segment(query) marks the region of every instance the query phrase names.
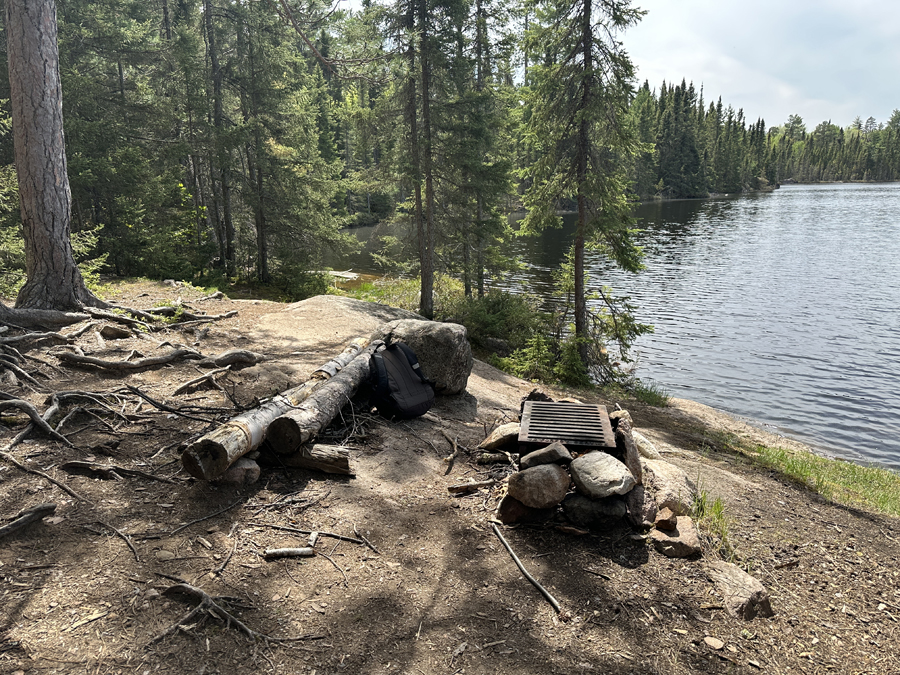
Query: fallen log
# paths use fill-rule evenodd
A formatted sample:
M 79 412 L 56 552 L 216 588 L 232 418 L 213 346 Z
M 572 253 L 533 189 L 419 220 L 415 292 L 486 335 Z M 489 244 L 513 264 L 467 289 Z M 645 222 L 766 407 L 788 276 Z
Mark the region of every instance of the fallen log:
M 313 469 L 328 473 L 346 475 L 356 475 L 350 465 L 350 447 L 319 444 L 314 444 L 293 454 L 277 456 L 277 463 L 284 466 L 295 468 Z
M 329 424 L 356 392 L 359 387 L 370 376 L 370 361 L 368 357 L 382 342 L 376 341 L 365 350 L 360 358 L 354 360 L 338 374 L 331 379 L 328 387 L 323 387 L 310 396 L 304 403 L 286 412 L 270 423 L 266 432 L 266 439 L 274 451 L 281 455 L 299 454 L 307 456 L 310 450 L 304 445 Z
M 211 480 L 222 474 L 235 460 L 257 448 L 261 443 L 271 422 L 287 411 L 300 405 L 316 390 L 355 359 L 367 347 L 368 339 L 356 338 L 342 353 L 313 372 L 309 380 L 297 387 L 279 394 L 262 406 L 234 418 L 191 444 L 182 455 L 183 467 L 194 477 L 205 480 Z

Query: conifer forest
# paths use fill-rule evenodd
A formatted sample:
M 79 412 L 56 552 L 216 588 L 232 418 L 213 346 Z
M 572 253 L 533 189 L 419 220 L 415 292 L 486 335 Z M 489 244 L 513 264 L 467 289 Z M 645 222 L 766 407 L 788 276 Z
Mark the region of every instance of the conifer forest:
M 353 9 L 303 0 L 57 0 L 65 137 L 72 196 L 72 240 L 78 255 L 109 274 L 184 279 L 240 278 L 280 286 L 294 298 L 317 290 L 316 279 L 305 272 L 321 269 L 323 253 L 352 244 L 345 228 L 391 220 L 409 225 L 409 238 L 385 241 L 384 256 L 411 261 L 410 271 L 429 279 L 439 272 L 460 278 L 469 294 L 484 294 L 485 278 L 497 266 L 503 241 L 511 235 L 507 214 L 526 207 L 525 232 L 546 227 L 560 210 L 580 210 L 579 238 L 597 241 L 625 269 L 640 267 L 629 238 L 628 206 L 639 200 L 694 197 L 766 189 L 785 181 L 884 181 L 900 179 L 900 110 L 885 122 L 857 119 L 845 127 L 826 120 L 809 127 L 796 115 L 783 122 L 754 119 L 691 83 L 640 83 L 620 39 L 643 15 L 629 0 L 425 0 L 365 1 Z M 24 271 L 4 54 L 0 87 L 0 249 L 6 274 Z

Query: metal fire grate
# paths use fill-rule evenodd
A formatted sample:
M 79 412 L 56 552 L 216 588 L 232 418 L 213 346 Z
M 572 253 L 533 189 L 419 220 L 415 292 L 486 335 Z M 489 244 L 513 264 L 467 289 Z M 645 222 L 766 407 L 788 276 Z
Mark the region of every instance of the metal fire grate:
M 519 439 L 519 444 L 547 444 L 558 441 L 568 446 L 588 447 L 611 450 L 616 448 L 615 438 L 605 406 L 557 402 L 526 401 L 523 409 Z

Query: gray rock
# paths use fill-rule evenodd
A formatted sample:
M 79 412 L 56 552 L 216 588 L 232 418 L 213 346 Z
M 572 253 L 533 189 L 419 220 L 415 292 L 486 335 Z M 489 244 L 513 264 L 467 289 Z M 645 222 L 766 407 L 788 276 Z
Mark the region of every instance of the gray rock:
M 635 442 L 632 436 L 631 424 L 628 420 L 624 418 L 620 420 L 615 433 L 616 444 L 617 448 L 623 455 L 625 460 L 625 464 L 631 472 L 637 484 L 642 484 L 642 470 L 640 460 L 640 456 Z
M 553 463 L 566 464 L 572 461 L 572 457 L 566 446 L 559 442 L 555 442 L 545 447 L 530 453 L 522 458 L 520 462 L 520 468 L 524 469 L 543 464 L 549 464 Z
M 633 527 L 637 529 L 643 529 L 651 527 L 654 524 L 657 513 L 657 507 L 655 502 L 652 497 L 648 494 L 642 485 L 637 485 L 625 495 L 626 503 L 628 510 L 629 520 Z
M 635 486 L 635 478 L 624 464 L 607 453 L 599 451 L 592 451 L 573 460 L 570 466 L 573 481 L 581 494 L 593 499 L 601 499 L 616 494 L 625 494 Z
M 470 345 L 468 341 L 466 328 L 458 324 L 419 320 L 399 320 L 382 325 L 373 333 L 372 338 L 388 341 L 403 341 L 415 352 L 424 373 L 435 382 L 436 393 L 447 395 L 457 394 L 464 391 L 474 363 Z
M 570 484 L 569 474 L 561 467 L 554 464 L 546 464 L 526 469 L 511 475 L 508 482 L 508 494 L 528 507 L 542 509 L 553 507 L 559 504 L 565 497 Z
M 674 530 L 666 531 L 656 529 L 650 530 L 650 537 L 657 551 L 670 558 L 684 558 L 700 553 L 702 549 L 698 531 L 690 516 L 678 516 L 677 521 L 677 526 Z
M 630 413 L 626 410 L 618 410 L 609 413 L 609 417 L 613 428 L 617 427 L 619 420 L 623 419 L 627 420 L 629 424 L 634 425 Z
M 678 515 L 683 515 L 689 513 L 696 493 L 696 487 L 694 483 L 683 470 L 663 460 L 651 460 L 642 458 L 641 462 L 643 475 L 643 483 L 653 497 L 659 509 L 669 508 Z
M 226 483 L 234 485 L 249 485 L 254 483 L 260 478 L 260 466 L 254 461 L 243 456 L 235 462 L 220 476 L 215 481 L 219 483 Z
M 555 512 L 555 508 L 541 509 L 532 508 L 525 505 L 513 497 L 507 495 L 501 500 L 497 510 L 497 517 L 503 524 L 513 524 L 523 522 L 532 522 L 544 520 L 548 518 Z
M 493 430 L 485 440 L 480 443 L 477 447 L 482 450 L 493 450 L 501 447 L 509 443 L 517 443 L 520 431 L 520 422 L 511 422 L 502 425 Z
M 575 525 L 586 528 L 596 528 L 607 527 L 614 524 L 626 516 L 627 510 L 624 498 L 618 496 L 610 497 L 600 500 L 593 500 L 578 494 L 569 494 L 562 504 L 566 516 Z
M 632 436 L 637 446 L 639 452 L 642 457 L 649 459 L 661 459 L 662 456 L 653 443 L 642 434 L 633 429 L 632 430 Z
M 733 564 L 722 561 L 714 561 L 706 565 L 706 573 L 714 583 L 718 592 L 723 596 L 726 609 L 731 615 L 741 619 L 750 620 L 757 616 L 769 617 L 774 615 L 770 602 L 769 593 L 762 583 Z

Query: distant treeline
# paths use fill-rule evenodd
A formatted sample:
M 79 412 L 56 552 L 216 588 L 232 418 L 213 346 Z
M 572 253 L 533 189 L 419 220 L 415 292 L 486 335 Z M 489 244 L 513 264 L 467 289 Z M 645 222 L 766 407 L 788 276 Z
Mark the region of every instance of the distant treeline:
M 635 192 L 643 199 L 704 197 L 712 193 L 732 193 L 765 189 L 788 180 L 803 182 L 836 181 L 891 181 L 900 179 L 900 110 L 895 110 L 886 124 L 879 124 L 870 116 L 864 123 L 858 116 L 846 129 L 825 120 L 809 133 L 801 116 L 791 115 L 784 125 L 767 128 L 763 119 L 748 124 L 743 111 L 723 106 L 721 98 L 707 106 L 693 85 L 684 81 L 679 85 L 663 84 L 658 93 L 646 83 L 638 90 L 631 107 L 634 120 L 646 149 L 636 158 L 633 174 Z

